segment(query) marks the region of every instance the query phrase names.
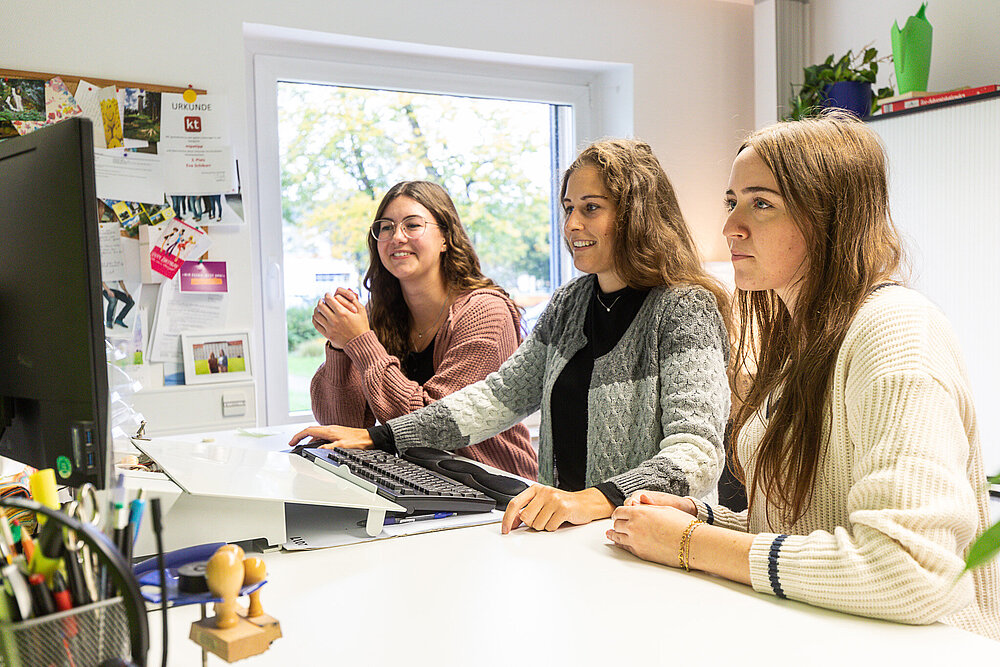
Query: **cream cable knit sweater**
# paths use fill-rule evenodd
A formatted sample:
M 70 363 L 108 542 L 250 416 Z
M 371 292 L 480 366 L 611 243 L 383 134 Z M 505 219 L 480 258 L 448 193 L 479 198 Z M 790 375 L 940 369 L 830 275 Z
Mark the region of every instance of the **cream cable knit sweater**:
M 716 525 L 757 533 L 749 555 L 753 589 L 845 612 L 914 624 L 944 622 L 1000 640 L 1000 593 L 996 563 L 963 575 L 964 557 L 973 539 L 989 526 L 988 499 L 973 400 L 955 336 L 943 314 L 919 293 L 894 285 L 877 291 L 866 301 L 850 327 L 838 355 L 827 409 L 830 427 L 824 431 L 825 450 L 816 476 L 817 484 L 810 507 L 794 525 L 781 525 L 777 509 L 758 493 L 749 516 L 697 502 L 700 517 Z M 737 441 L 737 455 L 745 470 L 752 470 L 751 458 L 764 430 L 759 418 L 746 425 Z

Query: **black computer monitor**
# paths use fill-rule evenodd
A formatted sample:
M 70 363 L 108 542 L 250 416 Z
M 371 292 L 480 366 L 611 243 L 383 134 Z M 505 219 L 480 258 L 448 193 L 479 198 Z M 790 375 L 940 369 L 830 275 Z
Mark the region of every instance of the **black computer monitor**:
M 75 118 L 42 128 L 32 133 L 0 142 L 0 428 L 0 455 L 39 468 L 55 468 L 58 482 L 75 487 L 88 481 L 104 489 L 109 475 L 108 388 L 101 294 L 101 269 L 91 121 Z

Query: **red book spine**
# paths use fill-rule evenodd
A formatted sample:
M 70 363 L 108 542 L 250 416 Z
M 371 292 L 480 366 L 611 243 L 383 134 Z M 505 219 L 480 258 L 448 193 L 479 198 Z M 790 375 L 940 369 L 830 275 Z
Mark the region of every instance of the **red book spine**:
M 881 105 L 881 113 L 885 114 L 947 101 L 972 97 L 1000 90 L 1000 84 L 989 85 L 941 93 L 918 98 L 897 101 Z

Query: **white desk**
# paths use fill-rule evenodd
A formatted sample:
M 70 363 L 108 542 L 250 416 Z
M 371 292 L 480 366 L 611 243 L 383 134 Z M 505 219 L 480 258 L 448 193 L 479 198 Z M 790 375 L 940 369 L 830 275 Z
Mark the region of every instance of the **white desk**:
M 263 665 L 612 665 L 740 666 L 763 665 L 973 665 L 995 662 L 1000 644 L 945 625 L 908 626 L 856 617 L 755 593 L 751 589 L 704 575 L 679 571 L 645 562 L 609 545 L 603 536 L 608 520 L 546 534 L 523 530 L 502 537 L 496 524 L 314 551 L 266 554 L 269 581 L 261 595 L 265 611 L 279 619 L 284 634 L 266 653 L 238 664 Z M 200 665 L 200 649 L 187 638 L 191 622 L 199 617 L 198 606 L 170 609 L 170 665 Z M 159 664 L 160 611 L 150 612 L 150 664 Z M 209 655 L 210 665 L 226 664 Z

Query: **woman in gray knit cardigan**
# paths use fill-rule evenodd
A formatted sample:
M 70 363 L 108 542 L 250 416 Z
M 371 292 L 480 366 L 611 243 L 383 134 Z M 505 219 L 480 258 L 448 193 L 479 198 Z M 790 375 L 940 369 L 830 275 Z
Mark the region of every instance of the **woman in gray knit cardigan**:
M 504 534 L 522 523 L 537 530 L 554 530 L 564 523 L 581 524 L 609 516 L 630 492 L 643 488 L 700 496 L 711 493 L 724 463 L 723 434 L 731 403 L 726 372 L 729 344 L 727 329 L 728 298 L 723 288 L 704 272 L 669 180 L 648 144 L 631 140 L 604 140 L 585 149 L 564 175 L 560 195 L 565 214 L 564 235 L 578 269 L 588 274 L 558 289 L 529 337 L 496 372 L 417 411 L 368 430 L 331 426 L 309 428 L 294 436 L 291 445 L 311 435 L 328 441 L 327 447 L 372 447 L 373 437 L 400 450 L 419 445 L 454 450 L 492 437 L 540 408 L 539 481 L 509 502 L 502 524 Z

